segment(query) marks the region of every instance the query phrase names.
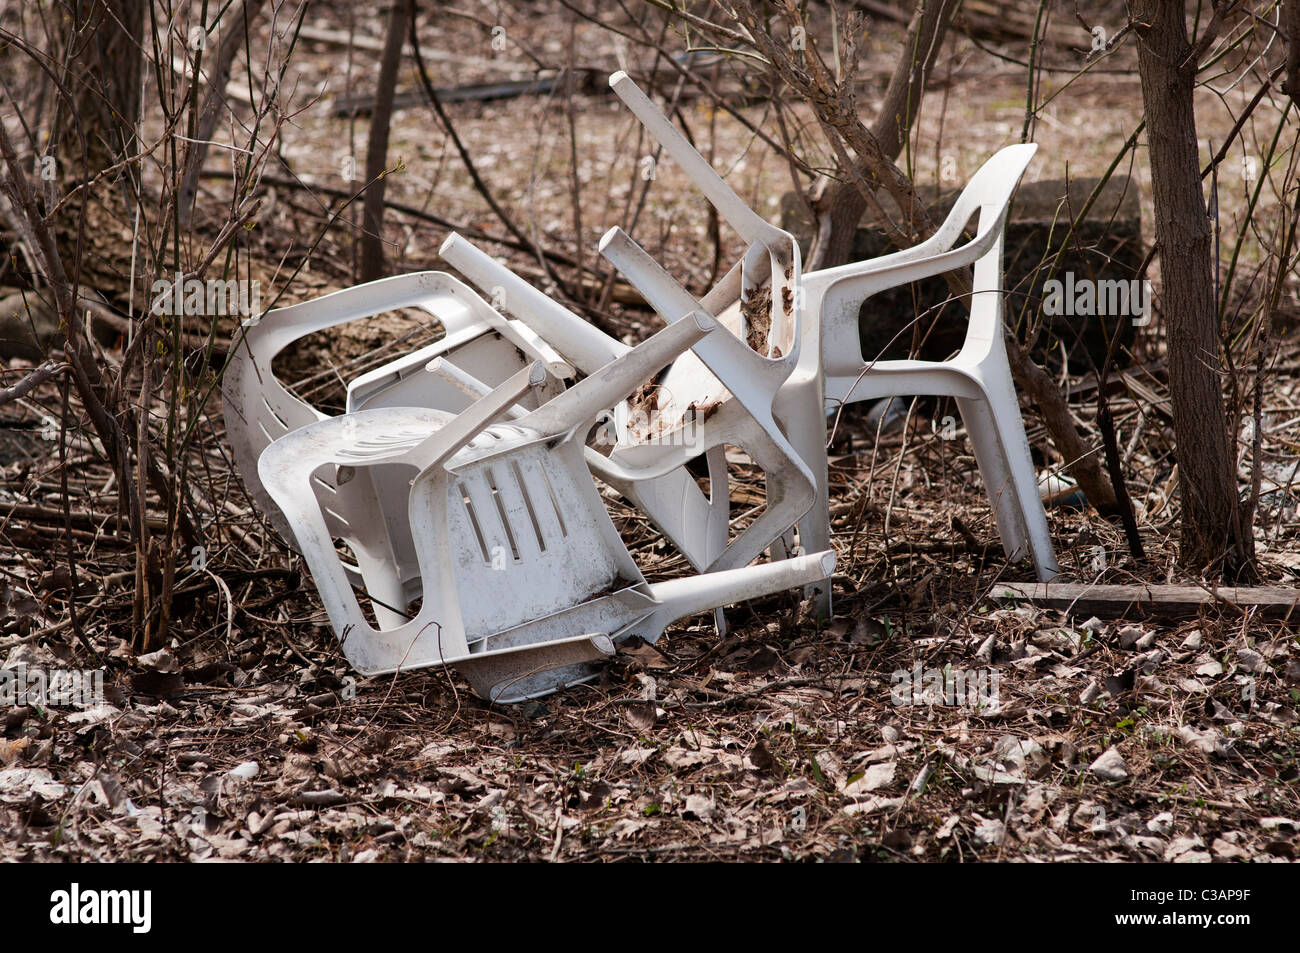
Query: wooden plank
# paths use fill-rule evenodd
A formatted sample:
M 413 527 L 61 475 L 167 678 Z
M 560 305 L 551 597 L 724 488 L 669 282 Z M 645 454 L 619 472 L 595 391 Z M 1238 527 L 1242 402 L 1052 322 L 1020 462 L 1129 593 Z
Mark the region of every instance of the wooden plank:
M 990 598 L 996 601 L 1007 599 L 1025 601 L 1040 607 L 1066 610 L 1075 615 L 1104 617 L 1149 616 L 1164 618 L 1182 618 L 1195 617 L 1207 611 L 1226 611 L 1238 613 L 1253 609 L 1260 617 L 1300 620 L 1300 587 L 1219 587 L 1214 589 L 1185 585 L 1123 585 L 1054 583 L 1000 583 L 991 589 Z

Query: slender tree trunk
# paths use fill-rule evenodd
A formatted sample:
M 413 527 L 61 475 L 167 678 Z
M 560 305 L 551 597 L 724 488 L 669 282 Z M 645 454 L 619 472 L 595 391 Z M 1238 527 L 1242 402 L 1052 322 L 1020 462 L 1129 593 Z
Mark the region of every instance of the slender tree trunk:
M 1300 0 L 1284 0 L 1283 11 L 1282 29 L 1288 43 L 1287 56 L 1287 78 L 1282 88 L 1298 106 L 1300 104 Z
M 1220 381 L 1220 340 L 1213 281 L 1212 236 L 1202 191 L 1193 100 L 1196 68 L 1185 26 L 1185 4 L 1180 0 L 1142 0 L 1134 4 L 1134 17 L 1141 25 L 1137 28 L 1139 67 L 1147 126 L 1155 216 L 1155 232 L 1160 254 L 1168 343 L 1169 372 L 1180 479 L 1181 523 L 1180 562 L 1191 571 L 1212 570 L 1232 579 L 1254 575 L 1254 539 L 1240 512 L 1232 439 Z
M 386 166 L 394 93 L 408 21 L 414 19 L 413 0 L 393 0 L 379 72 L 375 104 L 372 114 L 366 158 L 366 180 L 368 184 L 364 201 L 361 247 L 360 280 L 369 282 L 385 275 L 385 260 L 382 234 L 386 180 L 382 176 Z
M 116 287 L 121 279 L 116 252 L 122 244 L 120 228 L 127 218 L 130 168 L 96 179 L 102 173 L 138 150 L 135 128 L 140 108 L 142 57 L 141 47 L 147 10 L 144 0 L 72 0 L 59 24 L 59 82 L 66 95 L 57 95 L 47 156 L 41 159 L 39 188 L 48 206 L 84 184 L 51 221 L 69 279 L 75 284 L 88 284 L 97 288 Z
M 221 41 L 216 50 L 215 63 L 208 68 L 210 79 L 193 138 L 186 153 L 185 170 L 177 202 L 177 211 L 181 229 L 189 228 L 203 165 L 208 152 L 208 144 L 213 138 L 219 123 L 229 108 L 226 92 L 234 61 L 245 41 L 247 28 L 261 15 L 261 0 L 236 0 L 236 6 L 228 13 L 222 28 Z

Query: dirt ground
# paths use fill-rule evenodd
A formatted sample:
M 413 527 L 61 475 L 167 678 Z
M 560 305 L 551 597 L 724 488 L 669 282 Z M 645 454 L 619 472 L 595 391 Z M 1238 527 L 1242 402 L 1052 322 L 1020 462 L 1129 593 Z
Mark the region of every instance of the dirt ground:
M 878 436 L 861 406 L 844 414 L 832 442 L 835 617 L 822 625 L 790 594 L 734 608 L 724 639 L 704 617 L 674 625 L 657 645 L 624 645 L 598 682 L 519 706 L 488 706 L 445 670 L 360 680 L 346 666 L 302 563 L 252 513 L 228 461 L 217 406 L 199 460 L 228 491 L 206 566 L 183 576 L 172 645 L 143 659 L 131 651 L 131 549 L 115 534 L 116 490 L 75 440 L 62 466 L 47 437 L 57 390 L 5 407 L 0 440 L 0 659 L 14 667 L 106 669 L 103 706 L 0 708 L 0 860 L 767 860 L 1288 862 L 1300 854 L 1300 770 L 1297 766 L 1300 653 L 1294 624 L 1226 610 L 1183 621 L 1087 618 L 989 599 L 999 581 L 1033 581 L 1033 567 L 1005 560 L 964 432 L 945 440 L 947 407 L 916 403 L 898 427 Z M 594 263 L 596 241 L 635 198 L 646 143 L 616 99 L 592 91 L 572 100 L 533 96 L 447 107 L 495 196 L 545 245 Z M 1119 528 L 1086 508 L 1050 507 L 1051 534 L 1066 574 L 1079 582 L 1186 582 L 1176 569 L 1176 482 L 1157 319 L 1112 401 L 1147 560 L 1133 560 Z M 339 200 L 310 186 L 345 187 L 344 159 L 363 164 L 367 119 L 334 116 L 333 99 L 372 88 L 377 53 L 305 41 L 295 102 L 317 101 L 283 128 L 281 179 L 256 229 L 263 259 L 289 271 L 305 254 Z M 958 34 L 927 97 L 909 162 L 919 181 L 959 186 L 997 147 L 1019 140 L 1025 113 L 1023 46 L 994 43 L 1001 59 Z M 557 13 L 506 19 L 507 51 L 491 48 L 491 24 L 448 15 L 421 22 L 422 43 L 438 86 L 532 76 L 520 43 L 548 65 L 647 70 L 653 54 Z M 389 213 L 391 270 L 443 269 L 435 252 L 449 226 L 502 234 L 429 108 L 398 111 L 389 156 L 403 159 L 387 197 L 425 215 Z M 1039 100 L 1060 91 L 1038 118 L 1032 179 L 1101 174 L 1140 118 L 1140 93 L 1129 51 L 1119 51 L 1112 71 L 1046 73 Z M 1266 583 L 1296 585 L 1300 571 L 1295 327 L 1282 327 L 1282 356 L 1264 399 L 1264 487 L 1256 536 Z M 704 205 L 668 161 L 659 164 L 634 236 L 697 293 L 709 286 L 712 262 L 736 256 L 734 235 L 715 250 Z M 702 150 L 755 207 L 773 219 L 790 170 L 728 114 L 691 99 L 682 112 Z M 329 406 L 341 379 L 438 333 L 410 316 L 371 322 L 342 339 L 309 342 L 287 366 L 315 380 L 302 390 Z M 281 304 L 351 283 L 351 210 L 320 244 Z M 1203 93 L 1200 134 L 1208 157 L 1259 85 L 1227 75 Z M 686 568 L 631 509 L 611 498 L 615 520 L 652 580 Z M 872 20 L 859 103 L 873 109 L 898 50 L 899 27 Z M 1223 240 L 1235 240 L 1252 183 L 1248 152 L 1218 189 Z M 588 304 L 593 319 L 633 341 L 655 327 L 649 312 L 613 298 Z M 762 496 L 761 475 L 737 458 L 731 504 L 740 521 Z M 1246 136 L 1261 155 L 1281 110 L 1265 103 Z M 1059 466 L 1032 407 L 1025 418 L 1040 467 Z M 314 5 L 315 28 L 348 31 L 349 6 Z M 536 256 L 482 243 L 530 278 L 543 280 Z M 953 698 L 945 674 L 978 676 L 979 697 Z M 69 472 L 82 502 L 66 519 L 57 492 Z M 758 101 L 739 111 L 776 136 L 770 108 Z M 1078 418 L 1093 421 L 1096 395 L 1076 380 Z M 1142 148 L 1132 166 L 1149 215 L 1149 173 Z M 1251 439 L 1242 428 L 1242 482 L 1249 489 Z M 793 134 L 815 147 L 818 131 L 807 115 Z M 78 546 L 79 576 L 71 579 L 61 549 Z M 1242 274 L 1260 260 L 1259 242 L 1243 248 Z M 1074 63 L 1069 44 L 1049 49 L 1052 64 Z M 203 185 L 213 203 L 229 184 L 214 178 Z

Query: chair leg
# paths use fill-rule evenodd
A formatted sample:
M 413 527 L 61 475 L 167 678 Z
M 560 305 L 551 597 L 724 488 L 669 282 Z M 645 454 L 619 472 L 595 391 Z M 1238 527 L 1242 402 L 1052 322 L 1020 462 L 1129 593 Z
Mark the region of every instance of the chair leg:
M 967 432 L 994 516 L 1006 556 L 1013 561 L 1029 556 L 1027 534 L 1008 459 L 998 432 L 997 421 L 987 401 L 961 398 L 956 401 Z
M 366 594 L 370 599 L 377 626 L 381 630 L 396 629 L 410 620 L 404 613 L 406 606 L 406 591 L 397 575 L 391 562 L 369 558 L 357 552 L 357 557 Z
M 829 578 L 835 564 L 835 553 L 828 551 L 804 555 L 788 560 L 708 573 L 650 584 L 650 594 L 662 604 L 648 617 L 619 633 L 619 638 L 637 634 L 651 642 L 657 641 L 664 628 L 675 620 L 722 605 L 727 605 L 756 598 L 789 588 L 815 584 L 818 579 Z
M 769 437 L 766 430 L 755 428 L 749 433 L 734 440 L 767 475 L 767 498 L 763 510 L 708 568 L 709 573 L 745 566 L 770 546 L 772 541 L 785 532 L 814 505 L 815 491 L 812 480 L 802 472 L 791 473 L 790 461 L 798 460 L 797 453 L 786 441 L 784 447 Z
M 985 381 L 986 400 L 958 399 L 958 405 L 967 429 L 1008 557 L 1014 559 L 1030 556 L 1040 579 L 1046 581 L 1058 573 L 1045 512 L 1038 492 L 1037 481 L 1019 408 L 1009 381 L 1002 388 L 994 381 Z
M 706 463 L 709 480 L 709 523 L 707 531 L 710 542 L 706 561 L 711 562 L 726 548 L 730 522 L 730 480 L 726 457 L 725 446 L 715 446 L 706 451 Z
M 284 514 L 298 547 L 309 567 L 319 596 L 335 633 L 355 632 L 358 638 L 371 631 L 353 591 L 309 481 L 310 474 L 293 470 L 287 463 L 293 456 L 280 453 L 276 444 L 272 444 L 258 460 L 261 483 Z M 343 645 L 345 655 L 354 667 L 361 668 L 345 641 Z
M 713 448 L 706 454 L 709 464 L 710 494 L 707 498 L 687 468 L 680 467 L 654 479 L 637 481 L 614 481 L 608 476 L 603 477 L 649 518 L 671 543 L 682 552 L 695 571 L 704 571 L 726 547 L 728 521 L 726 471 L 724 466 L 718 476 L 713 457 L 722 455 L 722 448 Z
M 811 472 L 815 495 L 813 505 L 798 522 L 799 545 L 804 553 L 819 552 L 832 549 L 830 538 L 829 513 L 828 464 L 826 446 L 826 421 L 820 389 L 811 382 L 805 382 L 800 386 L 808 392 L 789 394 L 789 402 L 782 401 L 778 409 L 779 419 L 792 447 Z M 815 599 L 817 612 L 829 619 L 832 612 L 832 582 L 828 577 L 805 587 L 804 597 Z
M 610 361 L 628 352 L 629 348 L 562 306 L 480 250 L 467 240 L 453 232 L 445 240 L 440 249 L 441 256 L 457 268 L 481 289 L 496 297 L 499 288 L 506 309 L 586 374 L 592 374 Z
M 712 562 L 727 547 L 730 519 L 730 480 L 726 459 L 725 446 L 717 446 L 709 449 L 705 455 L 710 488 L 707 533 L 709 540 L 707 555 L 708 562 Z M 724 609 L 720 607 L 714 610 L 714 621 L 716 634 L 720 639 L 728 633 L 729 628 Z
M 687 468 L 681 467 L 660 478 L 628 484 L 621 488 L 624 495 L 646 514 L 686 558 L 696 571 L 702 572 L 727 549 L 729 524 L 729 478 L 724 446 L 709 448 L 705 455 L 709 480 L 709 493 L 706 497 Z M 715 633 L 720 637 L 729 631 L 724 610 L 718 607 L 714 612 Z

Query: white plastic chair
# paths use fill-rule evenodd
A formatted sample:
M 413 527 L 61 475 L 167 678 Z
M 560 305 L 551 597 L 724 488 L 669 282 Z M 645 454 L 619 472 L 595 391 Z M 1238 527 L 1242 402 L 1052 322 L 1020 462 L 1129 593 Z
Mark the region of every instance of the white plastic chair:
M 619 479 L 618 473 L 596 448 L 588 448 L 587 459 L 594 470 L 638 508 L 683 552 L 692 568 L 703 571 L 725 548 L 728 523 L 727 501 L 729 488 L 724 450 L 718 447 L 705 453 L 711 492 L 706 498 L 690 472 L 681 467 L 634 484 Z M 491 293 L 506 311 L 523 320 L 546 340 L 555 342 L 578 370 L 588 374 L 629 351 L 629 347 L 603 332 L 541 292 L 454 232 L 440 246 L 440 255 L 480 288 Z M 720 632 L 725 629 L 725 619 L 720 611 L 715 617 Z
M 531 365 L 456 415 L 428 408 L 389 408 L 360 411 L 299 428 L 278 439 L 262 455 L 257 466 L 263 486 L 288 519 L 349 662 L 361 673 L 371 675 L 445 664 L 462 672 L 481 696 L 496 701 L 519 701 L 594 677 L 590 663 L 612 655 L 614 641 L 635 635 L 654 642 L 672 620 L 724 604 L 806 584 L 830 574 L 833 552 L 648 585 L 619 537 L 588 469 L 584 439 L 601 411 L 619 401 L 717 326 L 705 316 L 674 324 L 534 410 L 499 424 L 546 375 L 540 364 Z M 408 517 L 424 584 L 422 605 L 414 618 L 394 627 L 374 626 L 364 616 L 335 545 L 325 509 L 311 485 L 317 474 L 340 468 L 355 472 L 397 469 L 406 474 Z
M 314 332 L 400 308 L 421 308 L 439 320 L 446 331 L 442 339 L 351 383 L 348 404 L 387 389 L 390 399 L 400 399 L 417 383 L 423 405 L 456 413 L 475 400 L 443 375 L 425 374 L 423 368 L 436 358 L 454 353 L 457 366 L 470 369 L 494 386 L 532 361 L 543 361 L 552 375 L 536 394 L 524 399 L 529 407 L 564 390 L 559 378 L 573 376 L 572 368 L 522 322 L 506 320 L 463 283 L 446 273 L 422 272 L 378 280 L 266 313 L 245 328 L 230 356 L 223 378 L 223 413 L 236 464 L 252 500 L 287 541 L 293 538 L 280 511 L 264 490 L 258 474 L 258 457 L 276 438 L 328 416 L 285 388 L 272 371 L 275 357 L 294 341 Z M 320 473 L 310 485 L 321 500 L 333 535 L 345 540 L 357 558 L 356 564 L 344 568 L 352 584 L 367 590 L 378 618 L 390 626 L 406 620 L 405 608 L 420 590 L 418 567 L 405 513 L 405 487 L 398 497 L 403 501 L 395 513 L 382 502 L 394 498 L 391 486 L 375 486 L 370 479 L 349 480 L 346 469 L 342 474 Z
M 793 525 L 811 503 L 814 492 L 811 472 L 803 465 L 772 416 L 772 404 L 785 376 L 791 372 L 798 355 L 797 323 L 790 320 L 784 328 L 774 321 L 770 339 L 785 341 L 789 354 L 772 360 L 759 355 L 724 327 L 678 358 L 650 387 L 658 405 L 647 412 L 624 401 L 613 409 L 614 447 L 607 458 L 593 449 L 587 454 L 591 469 L 645 513 L 683 553 L 694 568 L 709 572 L 746 565 Z M 503 308 L 526 322 L 581 371 L 627 348 L 527 284 L 455 233 L 445 241 L 440 254 L 482 289 L 493 289 Z M 729 445 L 743 449 L 768 477 L 768 504 L 736 538 L 727 542 L 730 497 L 724 450 Z M 641 276 L 651 270 L 671 282 L 658 266 L 616 229 L 603 239 L 601 249 Z M 706 497 L 685 465 L 698 456 L 706 457 L 710 491 Z M 783 269 L 798 274 L 797 249 L 791 239 Z M 737 306 L 726 316 L 741 334 L 747 330 Z M 742 283 L 742 267 L 735 268 L 729 283 L 737 290 Z M 664 310 L 675 321 L 690 312 Z
M 805 323 L 804 358 L 817 358 L 801 364 L 778 398 L 777 413 L 803 458 L 815 471 L 819 499 L 799 524 L 801 545 L 811 549 L 829 544 L 827 455 L 824 428 L 812 424 L 846 403 L 898 395 L 942 395 L 956 398 L 995 516 L 1005 552 L 1010 559 L 1031 558 L 1040 579 L 1048 580 L 1059 572 L 1005 349 L 1003 321 L 1003 243 L 1010 198 L 1038 146 L 1024 143 L 1001 149 L 976 172 L 939 229 L 919 245 L 884 257 L 804 274 L 803 289 L 810 315 L 817 317 Z M 968 331 L 961 351 L 950 361 L 872 360 L 863 356 L 858 320 L 863 301 L 881 290 L 944 274 L 974 264 Z M 970 219 L 978 214 L 976 237 L 954 248 Z

